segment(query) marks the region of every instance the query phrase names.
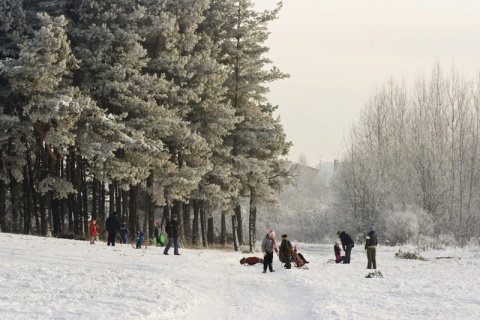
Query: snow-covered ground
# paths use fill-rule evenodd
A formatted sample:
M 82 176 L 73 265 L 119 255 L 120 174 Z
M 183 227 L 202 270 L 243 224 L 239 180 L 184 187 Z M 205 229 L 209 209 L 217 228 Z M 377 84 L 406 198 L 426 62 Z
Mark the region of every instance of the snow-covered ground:
M 128 245 L 109 247 L 103 241 L 91 246 L 88 241 L 79 241 L 0 233 L 0 241 L 5 244 L 0 248 L 0 319 L 243 319 L 464 319 L 480 319 L 480 255 L 478 251 L 460 248 L 455 248 L 439 251 L 431 250 L 419 253 L 428 261 L 398 259 L 394 256 L 399 247 L 379 247 L 377 261 L 384 278 L 364 278 L 370 272 L 366 268 L 366 254 L 360 246 L 353 248 L 351 265 L 339 265 L 326 263 L 333 257 L 333 245 L 296 245 L 310 262 L 308 270 L 282 269 L 277 257 L 274 263 L 275 272 L 263 274 L 261 265 L 243 266 L 238 261 L 243 257 L 256 255 L 230 251 L 180 249 L 181 256 L 174 256 L 171 248 L 169 256 L 162 255 L 162 248 L 134 249 Z M 403 247 L 404 252 L 416 249 Z M 452 257 L 449 259 L 436 259 L 436 257 Z

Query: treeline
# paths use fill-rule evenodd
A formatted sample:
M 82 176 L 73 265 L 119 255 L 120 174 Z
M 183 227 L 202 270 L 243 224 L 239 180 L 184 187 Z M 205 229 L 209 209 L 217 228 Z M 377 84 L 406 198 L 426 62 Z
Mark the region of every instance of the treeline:
M 345 148 L 345 154 L 335 181 L 335 200 L 333 206 L 340 225 L 349 230 L 362 233 L 373 223 L 385 239 L 390 240 L 392 244 L 410 242 L 435 241 L 440 237 L 446 237 L 457 243 L 465 243 L 479 236 L 480 226 L 480 83 L 476 81 L 468 81 L 454 71 L 447 75 L 437 63 L 429 77 L 420 77 L 410 86 L 391 80 L 375 92 L 366 105 L 351 133 Z
M 268 36 L 267 24 L 277 18 L 281 3 L 272 11 L 256 12 L 250 0 L 48 0 L 0 0 L 0 201 L 0 231 L 47 235 L 81 235 L 90 216 L 97 221 L 100 234 L 107 216 L 114 211 L 128 224 L 132 235 L 143 229 L 151 238 L 156 220 L 167 221 L 173 212 L 179 217 L 184 245 L 204 245 L 216 241 L 225 244 L 228 236 L 238 240 L 238 244 L 254 245 L 257 204 L 279 190 L 289 177 L 281 157 L 287 154 L 289 147 L 280 120 L 272 115 L 275 109 L 266 98 L 269 83 L 289 76 L 271 65 L 264 43 Z M 248 214 L 248 221 L 244 221 L 242 212 Z

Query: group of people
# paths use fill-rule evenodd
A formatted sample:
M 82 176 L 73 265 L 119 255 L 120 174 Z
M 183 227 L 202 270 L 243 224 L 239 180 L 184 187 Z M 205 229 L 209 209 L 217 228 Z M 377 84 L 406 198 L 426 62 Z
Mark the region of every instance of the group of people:
M 301 253 L 297 252 L 297 247 L 288 240 L 288 236 L 286 234 L 282 235 L 282 241 L 278 249 L 275 238 L 275 232 L 272 228 L 267 234 L 263 241 L 261 246 L 264 257 L 263 260 L 263 273 L 266 273 L 268 267 L 270 272 L 275 272 L 272 266 L 273 260 L 273 252 L 275 251 L 278 256 L 280 260 L 284 265 L 286 269 L 291 269 L 292 262 L 296 263 L 298 267 L 308 263 L 309 263 Z
M 128 228 L 124 222 L 120 223 L 117 217 L 117 213 L 115 211 L 110 214 L 105 223 L 105 229 L 107 232 L 107 246 L 115 246 L 117 231 L 120 231 L 120 240 L 122 244 L 127 244 Z M 169 240 L 163 252 L 166 256 L 173 243 L 174 249 L 174 254 L 179 255 L 178 235 L 179 237 L 177 218 L 176 214 L 173 214 L 170 221 L 166 224 L 166 230 Z M 91 218 L 89 228 L 90 244 L 95 244 L 95 240 L 97 236 L 96 220 L 92 219 Z M 157 222 L 155 228 L 155 237 L 156 243 L 162 245 L 164 244 L 163 237 L 161 234 L 161 227 L 160 222 Z M 135 247 L 139 249 L 144 238 L 144 231 L 139 231 L 137 235 Z
M 335 258 L 335 262 L 338 263 L 349 264 L 350 262 L 351 251 L 355 244 L 351 236 L 344 231 L 338 231 L 337 234 L 340 239 L 345 255 L 341 257 L 341 250 L 338 242 L 335 243 L 334 248 Z M 376 232 L 374 226 L 370 226 L 368 229 L 368 233 L 366 237 L 365 248 L 367 256 L 367 269 L 376 269 L 376 248 L 378 244 L 378 240 Z
M 279 249 L 277 246 L 275 236 L 275 232 L 272 228 L 266 235 L 262 243 L 261 248 L 264 256 L 263 261 L 263 273 L 267 273 L 267 268 L 271 272 L 275 272 L 272 265 L 273 261 L 273 253 L 276 252 L 280 260 L 284 265 L 286 269 L 291 269 L 292 261 L 301 266 L 306 263 L 309 263 L 301 253 L 297 252 L 296 246 L 289 241 L 286 234 L 282 235 L 282 241 Z M 341 251 L 340 244 L 336 241 L 334 246 L 335 260 L 336 263 L 350 264 L 351 252 L 355 245 L 353 238 L 349 234 L 344 231 L 338 231 L 337 234 L 340 240 L 345 255 L 341 256 Z M 366 237 L 365 248 L 367 255 L 367 269 L 376 269 L 376 248 L 378 244 L 378 238 L 374 227 L 370 226 Z

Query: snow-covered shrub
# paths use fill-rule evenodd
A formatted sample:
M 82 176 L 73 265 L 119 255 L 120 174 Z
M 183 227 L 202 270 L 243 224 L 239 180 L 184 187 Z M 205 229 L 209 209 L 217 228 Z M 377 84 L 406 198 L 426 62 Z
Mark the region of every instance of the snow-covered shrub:
M 437 238 L 436 247 L 432 247 L 432 248 L 437 249 L 444 249 L 448 247 L 456 246 L 459 244 L 458 243 L 453 234 L 439 234 Z
M 385 222 L 386 234 L 391 243 L 396 244 L 403 243 L 407 243 L 407 241 L 418 234 L 419 230 L 419 226 L 417 216 L 414 212 L 410 211 L 398 211 L 392 213 L 387 217 Z
M 467 247 L 469 251 L 474 252 L 480 252 L 480 238 L 476 237 L 472 237 L 473 238 L 469 238 L 471 239 L 467 241 L 465 246 Z

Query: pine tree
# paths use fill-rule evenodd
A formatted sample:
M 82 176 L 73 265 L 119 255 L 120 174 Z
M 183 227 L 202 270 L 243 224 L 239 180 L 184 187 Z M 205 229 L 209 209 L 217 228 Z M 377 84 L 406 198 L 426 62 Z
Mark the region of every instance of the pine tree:
M 279 121 L 272 118 L 274 109 L 268 102 L 266 98 L 268 91 L 267 83 L 284 78 L 288 76 L 274 67 L 269 70 L 265 67 L 272 62 L 265 56 L 270 49 L 263 44 L 268 37 L 267 23 L 277 18 L 281 6 L 280 2 L 275 10 L 259 13 L 254 10 L 252 2 L 248 0 L 228 1 L 218 1 L 214 0 L 206 14 L 206 19 L 200 30 L 208 35 L 214 43 L 213 52 L 217 60 L 221 62 L 229 71 L 229 75 L 224 85 L 227 89 L 227 97 L 235 111 L 235 116 L 240 119 L 231 135 L 225 141 L 225 145 L 232 150 L 232 170 L 239 181 L 241 186 L 237 197 L 232 201 L 237 219 L 239 242 L 243 245 L 243 222 L 240 205 L 241 201 L 239 197 L 250 197 L 249 237 L 251 249 L 255 241 L 256 204 L 259 199 L 268 197 L 271 193 L 268 189 L 273 185 L 269 183 L 269 177 L 275 176 L 280 178 L 282 174 L 273 171 L 283 167 L 277 163 L 280 155 L 286 155 L 289 147 Z

